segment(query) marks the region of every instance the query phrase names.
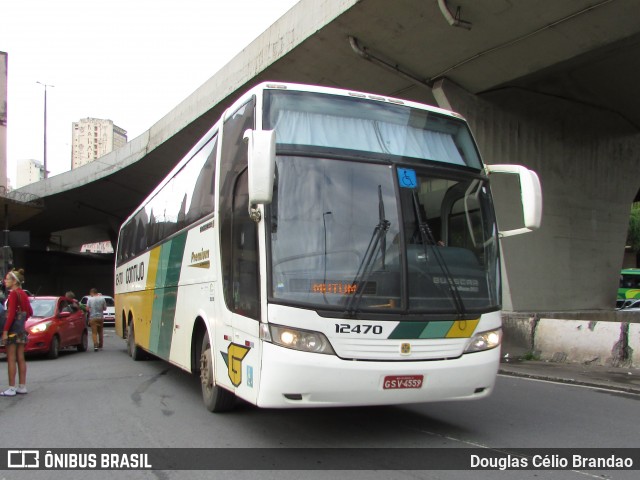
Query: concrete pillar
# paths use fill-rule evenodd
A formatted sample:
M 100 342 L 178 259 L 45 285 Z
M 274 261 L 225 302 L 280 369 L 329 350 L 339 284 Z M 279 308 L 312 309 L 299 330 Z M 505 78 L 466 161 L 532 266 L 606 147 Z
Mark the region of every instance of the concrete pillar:
M 614 306 L 620 269 L 622 265 L 630 208 L 640 184 L 640 134 L 637 128 L 615 113 L 583 104 L 520 89 L 507 88 L 479 96 L 471 94 L 447 79 L 435 85 L 434 94 L 440 106 L 461 113 L 469 121 L 486 164 L 511 163 L 524 165 L 536 171 L 541 179 L 544 201 L 542 227 L 538 232 L 502 239 L 503 269 L 503 305 L 505 311 L 524 312 L 564 312 L 613 310 Z M 513 200 L 513 191 L 502 191 L 498 182 L 492 186 L 500 229 L 511 228 L 512 217 L 517 213 Z

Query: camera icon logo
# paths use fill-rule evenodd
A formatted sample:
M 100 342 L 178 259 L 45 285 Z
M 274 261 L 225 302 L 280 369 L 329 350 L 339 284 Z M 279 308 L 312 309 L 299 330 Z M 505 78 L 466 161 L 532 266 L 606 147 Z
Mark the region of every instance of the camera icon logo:
M 39 468 L 39 450 L 8 450 L 7 455 L 7 467 L 12 469 Z

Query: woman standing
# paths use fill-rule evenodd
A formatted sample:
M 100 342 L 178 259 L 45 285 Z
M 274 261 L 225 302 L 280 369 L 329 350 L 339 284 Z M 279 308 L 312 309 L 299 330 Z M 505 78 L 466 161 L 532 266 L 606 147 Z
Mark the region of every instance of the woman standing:
M 5 287 L 9 292 L 6 307 L 6 319 L 2 335 L 2 341 L 6 348 L 8 371 L 9 388 L 0 392 L 0 396 L 13 396 L 27 393 L 26 382 L 26 375 L 27 369 L 24 351 L 27 340 L 27 333 L 25 327 L 25 322 L 33 313 L 28 296 L 21 288 L 24 278 L 24 271 L 14 269 L 7 274 L 4 280 Z M 17 364 L 19 383 L 17 389 L 15 382 Z

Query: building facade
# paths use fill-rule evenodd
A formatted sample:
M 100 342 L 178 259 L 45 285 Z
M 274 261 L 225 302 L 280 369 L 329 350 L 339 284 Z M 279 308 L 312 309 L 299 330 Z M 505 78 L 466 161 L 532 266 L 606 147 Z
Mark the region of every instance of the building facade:
M 114 253 L 113 247 L 111 241 L 102 241 L 104 242 L 91 243 L 82 245 L 81 249 L 81 253 L 91 253 L 106 254 L 110 254 Z
M 72 124 L 72 161 L 71 168 L 74 169 L 91 162 L 104 155 L 123 146 L 127 143 L 127 132 L 123 129 L 115 125 L 111 120 L 90 118 L 86 118 Z
M 0 52 L 0 186 L 8 187 L 7 180 L 7 81 L 8 77 L 7 73 L 8 67 L 8 54 L 5 52 Z
M 25 160 L 19 160 L 17 167 L 17 171 L 16 188 L 20 188 L 24 186 L 45 179 L 45 172 L 43 163 L 40 161 L 32 159 L 27 159 Z

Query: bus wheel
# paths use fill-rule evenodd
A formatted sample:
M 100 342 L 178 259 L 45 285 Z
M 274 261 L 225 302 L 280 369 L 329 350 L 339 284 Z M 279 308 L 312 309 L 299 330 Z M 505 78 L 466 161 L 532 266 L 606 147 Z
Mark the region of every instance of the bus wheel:
M 213 369 L 213 360 L 212 351 L 208 335 L 205 333 L 202 346 L 200 361 L 200 375 L 203 400 L 206 408 L 212 412 L 221 412 L 231 410 L 235 404 L 235 394 L 215 384 Z
M 139 361 L 143 359 L 144 354 L 141 348 L 136 345 L 135 340 L 135 336 L 134 331 L 133 322 L 128 323 L 127 340 L 127 344 L 129 357 L 130 355 L 134 361 Z

